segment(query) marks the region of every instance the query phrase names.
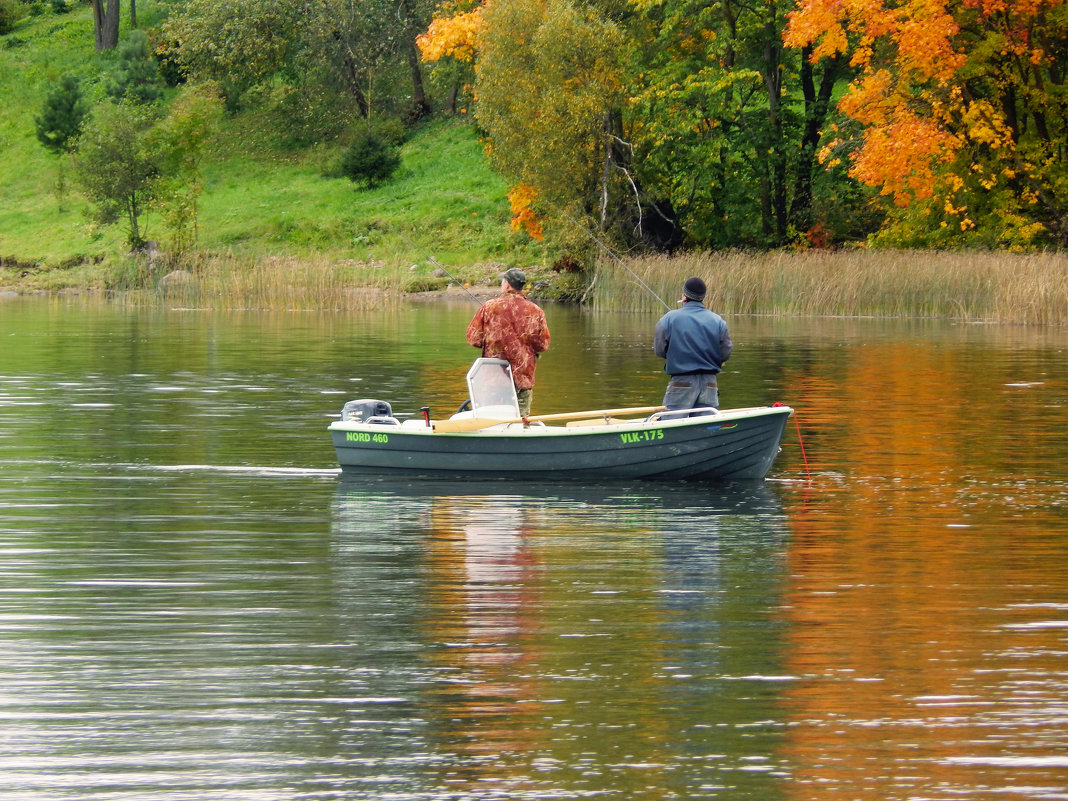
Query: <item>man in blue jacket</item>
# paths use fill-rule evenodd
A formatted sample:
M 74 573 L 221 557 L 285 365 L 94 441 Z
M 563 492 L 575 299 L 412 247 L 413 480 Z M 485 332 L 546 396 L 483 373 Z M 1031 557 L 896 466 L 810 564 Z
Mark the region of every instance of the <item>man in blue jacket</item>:
M 684 282 L 682 306 L 665 314 L 656 324 L 654 339 L 654 349 L 657 356 L 666 359 L 665 371 L 670 377 L 662 404 L 672 411 L 709 406 L 719 408 L 717 375 L 731 354 L 732 344 L 726 323 L 719 315 L 706 308 L 703 303 L 707 287 L 701 278 L 691 277 Z

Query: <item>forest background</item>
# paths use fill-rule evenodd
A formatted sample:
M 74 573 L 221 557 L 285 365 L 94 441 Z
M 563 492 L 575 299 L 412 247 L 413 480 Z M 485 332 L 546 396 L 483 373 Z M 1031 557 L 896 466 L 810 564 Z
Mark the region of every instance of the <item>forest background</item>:
M 899 249 L 926 248 L 927 281 L 948 298 L 922 301 L 930 312 L 944 302 L 961 305 L 963 287 L 945 287 L 946 274 L 977 263 L 1046 298 L 1044 318 L 1065 320 L 1064 247 L 1068 242 L 1068 99 L 1065 88 L 1068 16 L 1064 0 L 928 0 L 906 3 L 827 0 L 679 2 L 675 0 L 495 0 L 434 4 L 429 0 L 189 0 L 0 2 L 1 284 L 35 288 L 95 285 L 124 288 L 157 284 L 168 274 L 256 273 L 247 279 L 433 288 L 451 280 L 477 284 L 503 263 L 528 267 L 548 296 L 596 298 L 597 271 L 606 265 L 670 284 L 682 270 L 734 271 L 757 286 L 779 285 L 777 308 L 805 289 L 766 272 L 813 264 L 807 287 L 849 283 L 829 312 L 843 312 L 841 297 L 871 295 L 869 282 L 896 262 L 908 275 L 874 293 L 885 299 L 916 290 L 916 260 Z M 760 304 L 755 290 L 747 300 L 733 296 L 738 308 Z

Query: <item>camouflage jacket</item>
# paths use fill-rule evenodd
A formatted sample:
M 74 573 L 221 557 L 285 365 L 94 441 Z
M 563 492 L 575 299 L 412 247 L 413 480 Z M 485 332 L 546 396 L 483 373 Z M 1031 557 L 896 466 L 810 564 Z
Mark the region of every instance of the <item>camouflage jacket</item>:
M 535 362 L 536 355 L 548 349 L 550 342 L 550 335 L 543 310 L 527 299 L 521 291 L 509 290 L 484 303 L 477 312 L 467 328 L 466 337 L 468 344 L 482 349 L 483 357 L 504 359 L 510 362 L 514 384 L 517 390 L 529 389 L 534 386 Z

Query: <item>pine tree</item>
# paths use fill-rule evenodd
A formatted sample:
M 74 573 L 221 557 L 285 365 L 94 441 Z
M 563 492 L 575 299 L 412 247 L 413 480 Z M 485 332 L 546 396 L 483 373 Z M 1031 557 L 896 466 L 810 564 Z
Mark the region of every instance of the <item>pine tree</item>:
M 150 50 L 148 38 L 144 31 L 133 30 L 119 49 L 116 68 L 111 74 L 107 88 L 108 95 L 118 100 L 128 100 L 135 103 L 144 104 L 158 102 L 163 96 L 162 80 L 160 76 L 157 62 Z
M 35 120 L 37 137 L 46 148 L 58 154 L 71 151 L 77 138 L 80 134 L 89 109 L 89 104 L 82 92 L 79 80 L 72 75 L 67 74 L 63 76 L 48 95 L 41 113 Z
M 381 183 L 389 179 L 399 167 L 401 160 L 399 153 L 376 133 L 369 131 L 359 134 L 343 155 L 341 167 L 344 174 L 354 182 L 365 182 L 370 189 Z

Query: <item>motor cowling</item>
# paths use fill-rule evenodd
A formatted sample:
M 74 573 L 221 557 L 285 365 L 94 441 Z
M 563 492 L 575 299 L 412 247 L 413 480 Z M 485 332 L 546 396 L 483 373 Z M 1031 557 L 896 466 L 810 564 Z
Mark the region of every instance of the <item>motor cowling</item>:
M 360 399 L 345 403 L 341 412 L 341 421 L 367 422 L 372 418 L 392 418 L 392 412 L 391 405 L 385 401 L 369 399 Z

